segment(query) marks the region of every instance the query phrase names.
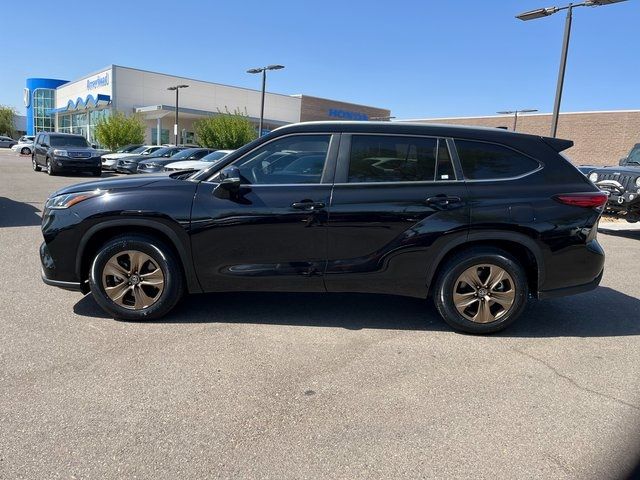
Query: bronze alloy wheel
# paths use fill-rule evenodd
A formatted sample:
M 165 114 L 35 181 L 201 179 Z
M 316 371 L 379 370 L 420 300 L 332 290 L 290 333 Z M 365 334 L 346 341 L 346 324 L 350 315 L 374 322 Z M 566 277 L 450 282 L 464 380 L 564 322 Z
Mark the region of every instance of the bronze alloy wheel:
M 107 296 L 116 304 L 129 310 L 140 310 L 150 307 L 160 298 L 165 286 L 165 276 L 161 268 L 150 255 L 137 250 L 126 250 L 115 254 L 105 264 L 102 274 L 102 285 Z
M 509 312 L 515 300 L 516 294 L 515 284 L 511 276 L 503 268 L 490 264 L 478 264 L 465 270 L 454 283 L 453 302 L 458 312 L 465 318 L 475 323 L 490 323 L 498 320 Z

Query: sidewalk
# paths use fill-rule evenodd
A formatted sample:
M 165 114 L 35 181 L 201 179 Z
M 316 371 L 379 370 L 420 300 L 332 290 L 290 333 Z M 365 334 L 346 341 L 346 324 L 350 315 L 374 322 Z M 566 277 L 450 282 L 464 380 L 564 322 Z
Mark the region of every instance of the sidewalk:
M 610 231 L 640 231 L 640 222 L 631 223 L 624 221 L 617 222 L 600 222 L 599 225 L 598 230 L 603 232 Z

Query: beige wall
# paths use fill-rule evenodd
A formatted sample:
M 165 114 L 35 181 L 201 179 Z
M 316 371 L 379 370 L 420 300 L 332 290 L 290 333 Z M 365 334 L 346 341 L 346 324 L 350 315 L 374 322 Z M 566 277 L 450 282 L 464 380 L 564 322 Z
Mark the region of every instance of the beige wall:
M 631 111 L 589 112 L 565 113 L 560 115 L 558 126 L 558 137 L 574 140 L 574 146 L 565 152 L 576 165 L 617 165 L 619 160 L 627 154 L 633 145 L 640 142 L 640 109 Z M 421 119 L 416 121 L 427 123 L 440 123 L 491 127 L 506 126 L 511 130 L 513 126 L 513 116 L 492 116 L 490 117 L 468 117 Z M 517 127 L 517 131 L 539 135 L 550 136 L 551 114 L 532 114 L 519 116 Z

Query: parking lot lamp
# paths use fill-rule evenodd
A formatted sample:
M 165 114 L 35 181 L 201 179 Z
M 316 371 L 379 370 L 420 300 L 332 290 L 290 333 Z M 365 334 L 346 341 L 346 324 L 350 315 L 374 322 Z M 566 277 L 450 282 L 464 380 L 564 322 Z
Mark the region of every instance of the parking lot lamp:
M 179 89 L 184 88 L 188 88 L 189 85 L 180 84 L 175 86 L 169 87 L 166 89 L 170 91 L 175 91 L 176 95 L 175 108 L 175 117 L 174 132 L 174 136 L 175 146 L 179 145 L 179 131 L 178 127 L 179 119 L 178 113 L 179 109 Z
M 591 7 L 600 6 L 621 2 L 627 0 L 588 0 L 581 3 L 571 4 L 561 7 L 551 7 L 541 8 L 516 15 L 519 20 L 527 21 L 549 16 L 563 10 L 567 10 L 562 49 L 554 106 L 551 129 L 551 136 L 556 137 L 559 113 L 562 95 L 569 42 L 570 38 L 572 19 L 572 12 L 575 7 L 587 6 Z
M 266 70 L 277 70 L 285 68 L 283 65 L 275 64 L 264 67 L 250 68 L 252 69 L 247 70 L 247 73 L 254 74 L 262 73 L 262 79 L 261 102 L 261 106 L 258 131 L 259 133 L 258 137 L 262 136 L 264 116 L 265 88 L 266 90 Z
M 499 114 L 509 115 L 513 114 L 514 115 L 514 119 L 513 130 L 515 132 L 517 128 L 517 124 L 518 116 L 519 113 L 530 113 L 539 111 L 536 109 L 519 109 L 521 110 L 503 111 L 496 112 Z

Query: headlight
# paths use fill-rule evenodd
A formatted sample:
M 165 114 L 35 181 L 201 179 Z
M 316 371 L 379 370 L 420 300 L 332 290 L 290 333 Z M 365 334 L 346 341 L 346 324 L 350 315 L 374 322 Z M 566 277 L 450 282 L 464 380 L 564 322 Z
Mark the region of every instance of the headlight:
M 65 209 L 70 207 L 87 199 L 107 193 L 103 190 L 97 189 L 97 190 L 86 192 L 81 192 L 59 195 L 49 198 L 45 204 L 45 208 L 52 209 Z
M 146 167 L 154 168 L 162 166 L 160 164 L 156 163 L 146 163 L 142 165 L 143 168 Z
M 590 181 L 595 183 L 598 179 L 598 174 L 595 172 L 591 172 L 588 177 Z
M 54 155 L 59 156 L 68 156 L 68 154 L 66 150 L 60 149 L 54 149 L 53 152 Z
M 638 177 L 637 177 L 635 181 L 635 185 L 638 187 L 640 187 L 640 176 Z

